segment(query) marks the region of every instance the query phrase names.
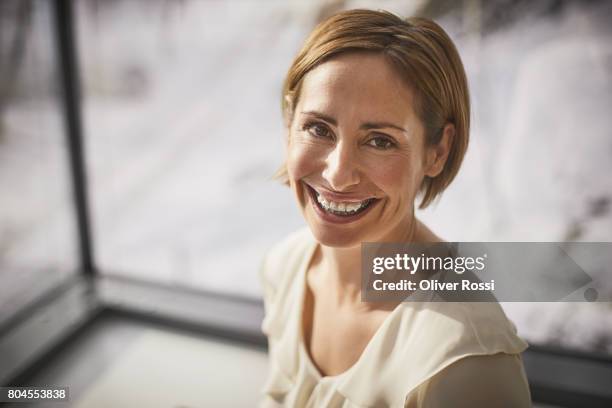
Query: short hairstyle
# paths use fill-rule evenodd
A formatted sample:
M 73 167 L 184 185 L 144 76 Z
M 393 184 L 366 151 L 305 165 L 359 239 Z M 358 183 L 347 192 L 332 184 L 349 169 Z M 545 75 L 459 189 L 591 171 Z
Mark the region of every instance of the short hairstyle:
M 434 145 L 440 142 L 445 124 L 451 123 L 456 127 L 448 157 L 443 170 L 435 177 L 425 177 L 419 191 L 423 195 L 419 208 L 425 208 L 448 186 L 457 174 L 468 146 L 469 137 L 470 103 L 466 74 L 457 49 L 448 35 L 440 26 L 430 19 L 413 17 L 404 20 L 390 12 L 358 9 L 341 12 L 331 16 L 317 25 L 309 36 L 288 70 L 282 90 L 282 107 L 283 117 L 288 128 L 293 121 L 294 109 L 299 99 L 302 80 L 307 73 L 322 63 L 342 53 L 360 51 L 382 53 L 415 93 L 415 112 L 424 125 L 426 145 Z M 284 164 L 274 176 L 287 181 L 287 170 Z

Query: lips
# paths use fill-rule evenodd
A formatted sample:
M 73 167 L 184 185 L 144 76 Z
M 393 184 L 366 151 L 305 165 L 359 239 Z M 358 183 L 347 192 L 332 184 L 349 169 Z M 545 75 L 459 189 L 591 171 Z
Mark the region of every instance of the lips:
M 381 200 L 373 197 L 361 199 L 357 197 L 341 197 L 336 194 L 332 194 L 325 192 L 320 193 L 308 184 L 303 183 L 307 190 L 316 213 L 325 221 L 336 223 L 345 223 L 352 222 L 362 217 Z

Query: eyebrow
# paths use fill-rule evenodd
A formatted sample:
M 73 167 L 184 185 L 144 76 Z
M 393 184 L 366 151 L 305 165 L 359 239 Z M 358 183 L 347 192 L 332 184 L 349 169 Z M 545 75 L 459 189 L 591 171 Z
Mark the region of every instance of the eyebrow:
M 397 125 L 393 124 L 389 122 L 364 122 L 360 127 L 360 129 L 365 130 L 377 129 L 388 128 L 392 128 L 403 132 L 408 133 L 407 130 Z M 332 117 L 316 111 L 302 111 L 301 113 L 317 117 L 337 127 L 337 121 Z

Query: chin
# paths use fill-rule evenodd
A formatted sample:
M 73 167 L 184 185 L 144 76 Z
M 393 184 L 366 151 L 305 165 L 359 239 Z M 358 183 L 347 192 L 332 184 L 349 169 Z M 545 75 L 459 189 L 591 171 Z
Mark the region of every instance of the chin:
M 328 247 L 345 248 L 360 246 L 362 242 L 367 242 L 367 239 L 361 238 L 360 235 L 349 229 L 335 228 L 325 227 L 311 220 L 307 220 L 310 229 L 314 237 L 320 244 Z

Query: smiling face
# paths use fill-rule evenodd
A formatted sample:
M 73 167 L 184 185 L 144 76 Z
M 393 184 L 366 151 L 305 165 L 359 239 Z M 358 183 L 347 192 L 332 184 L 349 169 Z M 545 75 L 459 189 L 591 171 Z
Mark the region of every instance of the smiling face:
M 415 197 L 425 175 L 436 176 L 440 169 L 435 164 L 435 153 L 425 148 L 423 125 L 415 113 L 413 92 L 389 64 L 382 55 L 373 53 L 346 53 L 324 62 L 306 74 L 301 85 L 300 96 L 290 125 L 287 155 L 287 169 L 290 185 L 296 196 L 300 208 L 316 239 L 324 245 L 338 247 L 352 247 L 368 241 L 401 241 L 407 237 L 413 218 Z

